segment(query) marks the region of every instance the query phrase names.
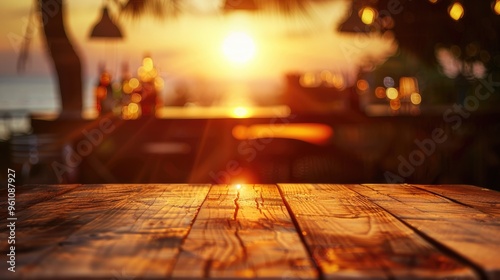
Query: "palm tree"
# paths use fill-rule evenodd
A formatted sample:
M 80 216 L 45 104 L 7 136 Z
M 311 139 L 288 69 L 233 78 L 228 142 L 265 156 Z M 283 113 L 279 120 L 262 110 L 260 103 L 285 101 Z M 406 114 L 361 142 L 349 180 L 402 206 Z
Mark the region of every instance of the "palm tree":
M 65 8 L 65 1 L 43 0 L 37 0 L 40 14 L 43 14 L 43 29 L 47 46 L 52 63 L 58 79 L 58 85 L 61 99 L 62 111 L 62 116 L 70 116 L 68 115 L 80 116 L 82 108 L 82 71 L 80 58 L 75 49 L 66 31 L 65 26 L 64 12 Z

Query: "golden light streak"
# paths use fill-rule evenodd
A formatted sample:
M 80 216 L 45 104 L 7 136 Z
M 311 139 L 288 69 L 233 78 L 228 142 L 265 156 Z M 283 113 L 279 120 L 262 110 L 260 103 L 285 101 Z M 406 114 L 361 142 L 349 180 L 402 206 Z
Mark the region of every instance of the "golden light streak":
M 206 118 L 210 119 L 221 118 L 236 118 L 235 114 L 235 110 L 242 114 L 246 109 L 246 116 L 241 118 L 285 118 L 289 117 L 291 112 L 289 107 L 285 105 L 279 105 L 281 106 L 257 107 L 241 107 L 242 109 L 238 109 L 230 107 L 220 107 L 216 106 L 208 107 L 175 107 L 169 106 L 157 108 L 156 113 L 156 117 L 161 119 L 163 118 L 167 119 L 171 118 L 184 119 L 191 119 Z
M 292 123 L 285 126 L 280 126 L 279 129 L 269 124 L 259 124 L 247 126 L 241 125 L 235 126 L 232 131 L 233 137 L 238 140 L 245 140 L 262 138 L 266 137 L 292 139 L 300 140 L 309 143 L 321 145 L 327 143 L 333 135 L 333 129 L 329 126 L 323 124 L 311 123 Z

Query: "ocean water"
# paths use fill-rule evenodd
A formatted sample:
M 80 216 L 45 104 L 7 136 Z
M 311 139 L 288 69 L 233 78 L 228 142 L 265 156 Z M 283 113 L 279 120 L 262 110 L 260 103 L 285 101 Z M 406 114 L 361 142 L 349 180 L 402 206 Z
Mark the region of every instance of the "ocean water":
M 56 80 L 49 76 L 0 76 L 0 111 L 21 110 L 38 113 L 45 112 L 53 113 L 59 111 L 60 107 L 60 100 Z M 92 93 L 94 81 L 85 78 L 83 91 L 84 93 L 84 108 L 88 108 L 92 106 Z
M 57 113 L 60 109 L 60 99 L 56 82 L 52 77 L 48 76 L 44 77 L 22 76 L 0 76 L 0 140 L 5 140 L 9 138 L 12 133 L 27 133 L 30 129 L 29 115 L 32 113 Z M 92 105 L 92 95 L 89 93 L 92 89 L 91 83 L 87 83 L 84 89 L 84 107 L 87 108 Z
M 20 76 L 18 77 L 0 77 L 0 111 L 4 111 L 21 110 L 31 112 L 56 112 L 60 107 L 59 103 L 60 101 L 57 91 L 57 86 L 51 77 L 26 77 Z

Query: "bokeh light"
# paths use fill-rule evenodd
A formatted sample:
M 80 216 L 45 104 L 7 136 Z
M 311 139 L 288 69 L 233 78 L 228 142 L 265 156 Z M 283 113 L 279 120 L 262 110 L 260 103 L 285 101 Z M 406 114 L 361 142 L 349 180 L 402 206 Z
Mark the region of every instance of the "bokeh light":
M 392 110 L 399 110 L 401 108 L 401 104 L 400 100 L 391 100 L 390 102 L 390 106 Z
M 149 71 L 153 70 L 153 62 L 152 58 L 148 57 L 145 57 L 143 60 L 143 66 L 145 71 Z
M 376 10 L 374 8 L 370 7 L 365 7 L 361 9 L 360 14 L 361 19 L 364 24 L 369 25 L 373 24 L 374 20 L 375 21 L 377 14 Z
M 418 93 L 412 93 L 410 97 L 411 102 L 415 105 L 419 105 L 421 103 L 422 99 L 420 94 Z
M 399 97 L 398 96 L 399 94 L 397 89 L 392 87 L 388 88 L 387 87 L 386 94 L 387 98 L 392 99 L 390 100 L 394 100 Z
M 131 98 L 131 102 L 136 103 L 140 103 L 142 99 L 142 97 L 139 93 L 135 93 L 133 94 L 132 94 Z
M 493 4 L 493 7 L 492 8 L 494 12 L 498 15 L 500 15 L 500 0 L 496 0 Z
M 306 73 L 305 73 L 301 76 L 299 81 L 301 86 L 304 87 L 314 87 L 318 86 L 318 80 L 315 74 L 316 73 L 308 72 Z
M 455 3 L 451 4 L 448 11 L 451 18 L 457 21 L 463 17 L 464 13 L 464 9 L 461 3 L 457 2 L 453 2 Z
M 388 76 L 383 79 L 383 83 L 385 87 L 393 87 L 395 86 L 395 82 L 393 78 Z
M 358 90 L 363 92 L 368 90 L 369 88 L 369 84 L 366 80 L 362 79 L 360 80 L 358 80 L 356 85 L 357 85 Z
M 129 87 L 133 89 L 137 88 L 140 84 L 139 80 L 135 78 L 131 78 L 133 79 L 130 79 L 128 83 Z
M 332 83 L 334 87 L 340 90 L 345 88 L 346 87 L 345 80 L 343 76 L 339 74 L 334 74 L 332 78 Z
M 386 89 L 383 87 L 377 87 L 375 90 L 375 96 L 378 98 L 382 99 L 386 97 Z

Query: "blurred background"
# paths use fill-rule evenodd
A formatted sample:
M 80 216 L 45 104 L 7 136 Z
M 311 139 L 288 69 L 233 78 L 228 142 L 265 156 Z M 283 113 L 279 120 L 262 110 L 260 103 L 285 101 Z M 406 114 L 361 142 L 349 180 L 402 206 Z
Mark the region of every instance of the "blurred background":
M 0 131 L 1 167 L 17 169 L 19 183 L 271 183 L 284 182 L 472 184 L 500 190 L 500 0 L 471 1 L 467 0 L 275 0 L 100 0 L 78 1 L 56 0 L 0 2 L 2 17 L 0 49 Z

